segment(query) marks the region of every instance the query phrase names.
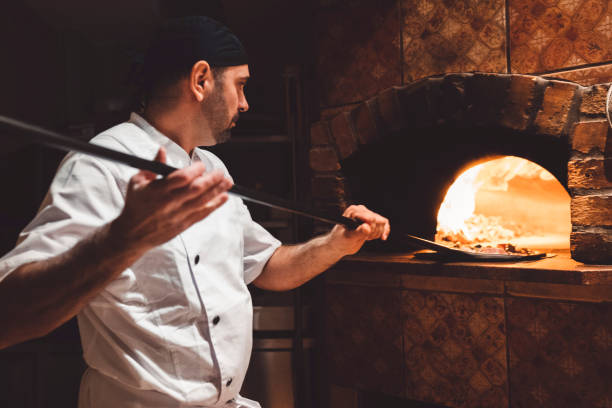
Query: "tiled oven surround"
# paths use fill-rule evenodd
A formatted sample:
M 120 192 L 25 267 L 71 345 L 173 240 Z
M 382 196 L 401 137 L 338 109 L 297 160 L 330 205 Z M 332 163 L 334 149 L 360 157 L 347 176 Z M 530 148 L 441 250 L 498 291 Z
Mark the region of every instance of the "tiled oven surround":
M 402 40 L 403 45 L 404 79 L 405 83 L 435 74 L 450 72 L 485 71 L 490 72 L 506 72 L 506 19 L 505 0 L 467 1 L 445 1 L 401 0 L 400 9 L 403 21 Z
M 389 86 L 406 84 L 425 77 L 452 72 L 488 72 L 525 74 L 546 73 L 585 85 L 612 82 L 612 8 L 606 0 L 319 0 L 315 9 L 315 27 L 316 65 L 319 81 L 320 104 L 324 116 L 327 110 L 366 100 Z
M 355 286 L 329 285 L 326 292 L 329 299 L 327 345 L 333 361 L 330 365 L 330 375 L 336 383 L 365 390 L 375 390 L 387 395 L 404 396 L 414 400 L 444 404 L 450 406 L 507 406 L 507 372 L 504 308 L 502 299 L 489 296 L 392 290 L 387 289 Z M 358 354 L 368 358 L 357 358 Z
M 375 145 L 400 137 L 413 137 L 420 130 L 450 125 L 463 128 L 500 130 L 491 133 L 492 137 L 510 132 L 529 136 L 531 140 L 546 139 L 552 150 L 569 157 L 563 169 L 550 169 L 567 187 L 571 196 L 571 249 L 573 258 L 586 263 L 612 263 L 612 162 L 607 161 L 612 151 L 612 137 L 608 138 L 609 128 L 605 111 L 608 83 L 585 87 L 574 83 L 527 75 L 467 73 L 446 75 L 426 78 L 406 86 L 389 88 L 376 96 L 328 119 L 314 123 L 311 127 L 310 165 L 312 172 L 312 194 L 315 205 L 324 208 L 343 209 L 352 199 L 342 167 L 344 160 Z M 446 146 L 459 143 L 450 131 L 438 141 Z M 437 209 L 441 202 L 431 202 L 430 207 Z
M 399 257 L 361 255 L 342 262 L 326 273 L 325 330 L 325 356 L 333 406 L 346 408 L 411 407 L 410 400 L 452 408 L 507 408 L 610 408 L 612 401 L 612 267 L 582 267 L 567 258 L 547 260 L 549 266 L 531 264 L 514 265 L 442 264 Z M 362 403 L 367 392 L 379 395 L 371 405 Z M 386 398 L 397 403 L 383 404 Z
M 555 70 L 563 67 L 583 65 L 609 60 L 612 55 L 612 15 L 607 0 L 509 0 L 510 42 L 512 50 L 511 57 L 512 72 L 538 72 Z

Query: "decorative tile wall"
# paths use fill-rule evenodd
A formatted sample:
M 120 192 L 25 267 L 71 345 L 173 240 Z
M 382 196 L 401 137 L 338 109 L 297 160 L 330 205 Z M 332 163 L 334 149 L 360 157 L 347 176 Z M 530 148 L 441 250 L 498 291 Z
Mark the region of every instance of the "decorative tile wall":
M 406 84 L 427 76 L 455 72 L 480 72 L 532 74 L 543 74 L 577 82 L 583 85 L 612 82 L 612 64 L 604 64 L 612 60 L 612 8 L 607 0 L 388 0 L 378 2 L 371 0 L 320 0 L 316 9 L 317 72 L 320 88 L 320 104 L 322 108 L 331 108 L 363 101 L 391 86 Z M 580 68 L 586 65 L 600 63 L 604 65 Z
M 341 385 L 355 386 L 360 389 L 376 391 L 391 395 L 403 396 L 402 337 L 400 318 L 400 290 L 352 286 L 328 285 L 326 289 L 327 314 L 326 321 L 326 346 L 329 376 L 333 383 Z
M 405 360 L 407 369 L 406 376 L 406 398 L 436 403 L 451 407 L 506 407 L 508 403 L 506 348 L 503 299 L 494 297 L 462 294 L 430 293 L 418 291 L 404 291 L 402 297 Z
M 612 359 L 612 304 L 569 303 L 510 298 L 507 300 L 508 318 L 508 339 L 510 351 L 510 386 L 513 407 L 537 407 L 608 408 L 612 406 L 612 368 L 609 364 Z
M 509 4 L 511 72 L 530 73 L 548 71 L 606 61 L 612 58 L 612 12 L 606 0 L 507 0 Z
M 400 0 L 403 22 L 402 26 L 404 74 L 404 84 L 431 75 L 452 72 L 463 72 L 478 71 L 502 73 L 507 71 L 505 5 L 504 0 L 447 1 L 441 0 Z
M 457 408 L 486 407 L 508 407 L 508 393 L 505 313 L 503 299 L 486 295 L 454 294 L 343 285 L 327 285 L 326 290 L 326 352 L 330 381 L 334 384 Z
M 400 32 L 398 6 L 397 0 L 361 0 L 325 7 L 318 10 L 315 17 L 315 37 L 317 52 L 317 69 L 320 87 L 320 102 L 322 106 L 335 106 L 364 100 L 389 87 L 401 83 L 400 42 Z

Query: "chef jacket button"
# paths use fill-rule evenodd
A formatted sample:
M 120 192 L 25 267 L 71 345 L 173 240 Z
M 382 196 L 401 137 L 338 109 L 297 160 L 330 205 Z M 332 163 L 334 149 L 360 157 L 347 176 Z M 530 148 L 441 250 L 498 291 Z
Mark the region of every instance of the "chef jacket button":
M 229 387 L 231 384 L 233 379 L 231 378 L 226 382 L 226 386 Z
M 195 257 L 194 263 L 195 261 L 195 264 L 198 264 L 200 259 L 200 257 L 201 256 L 197 255 Z
M 220 319 L 220 317 L 219 316 L 215 316 L 213 319 L 213 321 L 212 321 L 214 325 L 217 325 L 219 323 Z

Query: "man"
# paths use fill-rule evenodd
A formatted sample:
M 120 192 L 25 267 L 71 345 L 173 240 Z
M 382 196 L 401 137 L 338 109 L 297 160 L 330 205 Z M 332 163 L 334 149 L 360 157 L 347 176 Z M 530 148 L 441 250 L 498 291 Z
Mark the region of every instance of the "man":
M 246 55 L 238 39 L 219 23 L 202 16 L 169 21 L 160 31 L 145 60 L 146 102 L 143 116 L 132 114 L 130 120 L 99 134 L 91 142 L 132 154 L 153 158 L 181 169 L 162 179 L 150 173 L 79 154 L 70 154 L 61 164 L 37 216 L 21 234 L 16 248 L 0 260 L 0 347 L 43 335 L 77 314 L 87 370 L 82 379 L 79 407 L 258 407 L 256 403 L 238 395 L 248 364 L 251 349 L 252 307 L 247 285 L 251 282 L 264 289 L 285 290 L 295 288 L 328 268 L 344 255 L 355 253 L 367 239 L 388 238 L 389 221 L 361 206 L 349 206 L 344 215 L 364 222 L 355 232 L 336 225 L 331 232 L 300 245 L 284 246 L 253 221 L 241 200 L 226 194 L 232 183 L 224 164 L 212 154 L 197 147 L 225 141 L 241 113 L 249 109 L 243 90 L 249 76 Z

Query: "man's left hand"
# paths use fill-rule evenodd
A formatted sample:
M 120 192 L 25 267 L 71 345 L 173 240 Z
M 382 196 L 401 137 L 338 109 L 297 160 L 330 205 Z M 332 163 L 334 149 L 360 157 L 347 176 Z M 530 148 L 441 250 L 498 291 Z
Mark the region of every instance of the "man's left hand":
M 373 212 L 362 205 L 351 205 L 344 211 L 343 216 L 363 222 L 356 230 L 349 230 L 343 226 L 337 225 L 333 228 L 330 234 L 330 243 L 346 255 L 356 253 L 363 245 L 365 241 L 377 239 L 387 240 L 390 232 L 390 225 L 388 219 L 378 214 Z

